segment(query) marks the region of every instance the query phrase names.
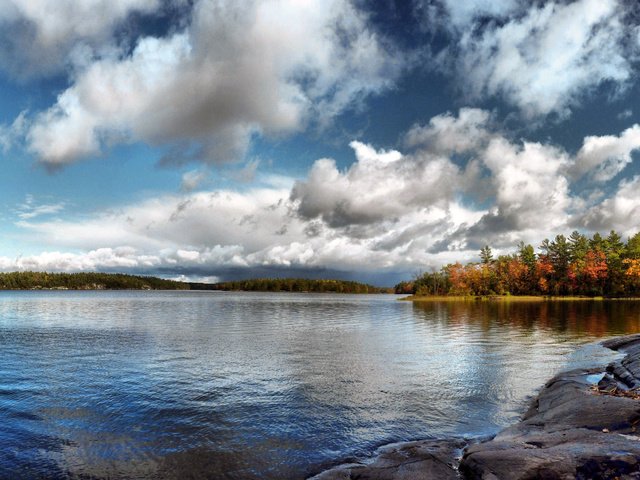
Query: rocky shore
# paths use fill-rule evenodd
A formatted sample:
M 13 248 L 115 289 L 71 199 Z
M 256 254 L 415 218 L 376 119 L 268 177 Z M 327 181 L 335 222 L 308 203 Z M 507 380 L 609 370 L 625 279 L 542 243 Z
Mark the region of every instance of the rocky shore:
M 559 373 L 543 387 L 520 422 L 498 433 L 493 439 L 471 445 L 459 440 L 429 440 L 392 445 L 382 448 L 370 462 L 341 465 L 315 476 L 312 480 L 329 480 L 364 479 L 376 480 L 469 479 L 499 480 L 640 479 L 640 427 L 640 392 L 634 390 L 640 387 L 640 334 L 605 341 L 601 345 L 624 355 L 603 368 L 573 370 Z

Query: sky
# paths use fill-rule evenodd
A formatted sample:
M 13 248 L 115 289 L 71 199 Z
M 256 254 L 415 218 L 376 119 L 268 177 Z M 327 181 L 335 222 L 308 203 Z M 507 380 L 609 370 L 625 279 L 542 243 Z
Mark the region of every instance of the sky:
M 520 240 L 535 246 L 557 234 L 618 231 L 625 239 L 640 230 L 640 102 L 640 6 L 633 0 L 593 0 L 535 2 L 512 0 L 247 0 L 0 0 L 0 271 L 26 270 L 123 272 L 197 281 L 214 281 L 261 276 L 332 277 L 389 285 L 452 262 L 477 261 L 481 246 L 490 245 L 495 254 L 511 254 Z

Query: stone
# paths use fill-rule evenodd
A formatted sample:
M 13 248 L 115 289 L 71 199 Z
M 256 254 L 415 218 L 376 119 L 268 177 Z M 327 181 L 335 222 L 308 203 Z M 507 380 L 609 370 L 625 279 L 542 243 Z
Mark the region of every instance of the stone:
M 640 480 L 640 395 L 631 390 L 640 387 L 640 334 L 615 338 L 601 343 L 607 348 L 620 352 L 623 356 L 603 368 L 585 369 L 562 372 L 548 382 L 534 399 L 520 422 L 501 431 L 492 439 L 466 446 L 463 440 L 428 440 L 391 445 L 380 449 L 373 460 L 340 465 L 317 475 L 312 480 L 448 480 L 464 478 L 470 480 L 542 480 L 595 479 Z M 588 381 L 594 373 L 602 376 L 596 387 Z
M 338 466 L 314 476 L 311 480 L 348 480 L 352 479 L 365 480 L 455 480 L 459 478 L 457 471 L 458 460 L 466 442 L 462 440 L 437 441 L 431 440 L 424 440 L 390 445 L 379 449 L 375 458 L 367 463 L 351 463 Z
M 529 410 L 519 423 L 502 431 L 492 440 L 467 447 L 460 464 L 460 471 L 466 478 L 475 479 L 525 480 L 534 479 L 640 479 L 640 432 L 635 431 L 640 420 L 640 400 L 596 392 L 586 380 L 587 375 L 604 372 L 592 369 L 562 372 L 547 383 L 534 400 Z M 640 385 L 640 335 L 604 341 L 603 346 L 622 352 L 625 356 L 607 366 L 605 375 L 598 385 L 599 389 L 617 389 L 624 391 Z

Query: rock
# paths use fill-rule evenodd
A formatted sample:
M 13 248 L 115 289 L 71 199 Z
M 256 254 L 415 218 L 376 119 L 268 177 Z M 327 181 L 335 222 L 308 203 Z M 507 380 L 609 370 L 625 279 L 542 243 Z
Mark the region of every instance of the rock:
M 430 440 L 391 445 L 380 449 L 377 456 L 369 462 L 344 464 L 315 476 L 312 480 L 448 480 L 457 478 L 488 480 L 539 480 L 597 479 L 640 480 L 640 400 L 635 392 L 628 391 L 640 386 L 640 334 L 612 339 L 601 343 L 607 348 L 621 352 L 625 356 L 609 364 L 606 368 L 562 372 L 549 381 L 541 390 L 520 422 L 502 431 L 491 440 L 466 446 L 461 461 L 457 460 L 464 445 L 461 440 L 438 441 Z M 595 391 L 588 377 L 595 374 L 602 375 Z M 604 394 L 602 390 L 623 392 L 619 395 Z
M 347 480 L 351 479 L 370 480 L 454 480 L 459 478 L 457 471 L 458 459 L 466 442 L 453 440 L 443 441 L 426 440 L 391 445 L 381 448 L 375 458 L 369 463 L 351 463 L 338 466 L 313 477 L 312 480 Z
M 531 479 L 640 479 L 640 432 L 635 432 L 640 419 L 640 400 L 603 394 L 593 391 L 586 379 L 587 375 L 600 372 L 594 369 L 564 372 L 556 376 L 545 385 L 520 423 L 504 430 L 490 441 L 470 446 L 466 449 L 460 464 L 460 470 L 467 478 L 523 480 Z M 625 357 L 607 366 L 607 373 L 599 383 L 599 388 L 627 390 L 640 385 L 640 335 L 604 341 L 603 346 L 626 353 Z

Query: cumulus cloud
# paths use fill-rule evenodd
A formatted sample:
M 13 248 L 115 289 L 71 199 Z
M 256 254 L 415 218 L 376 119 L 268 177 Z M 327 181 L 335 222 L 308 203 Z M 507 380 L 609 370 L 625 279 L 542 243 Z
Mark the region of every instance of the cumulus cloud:
M 624 169 L 632 160 L 632 153 L 640 147 L 640 126 L 635 124 L 618 135 L 590 136 L 585 138 L 584 143 L 577 156 L 572 172 L 575 176 L 579 177 L 588 173 L 596 182 L 605 182 L 612 179 Z
M 607 231 L 612 229 L 616 230 L 624 235 L 630 235 L 635 234 L 638 230 L 638 224 L 637 219 L 640 218 L 640 176 L 635 176 L 630 179 L 625 179 L 620 182 L 616 191 L 610 197 L 605 199 L 590 209 L 586 213 L 576 216 L 571 223 L 577 227 L 594 231 Z
M 520 109 L 527 118 L 554 113 L 563 117 L 587 95 L 604 84 L 613 84 L 619 89 L 624 88 L 634 75 L 634 58 L 637 48 L 633 26 L 624 18 L 631 7 L 619 0 L 579 0 L 571 2 L 472 2 L 444 2 L 452 26 L 455 45 L 445 50 L 441 57 L 446 62 L 451 62 L 463 90 L 469 97 L 479 99 L 488 96 L 500 96 Z
M 564 213 L 570 205 L 568 183 L 564 174 L 570 162 L 568 155 L 561 148 L 537 143 L 524 142 L 522 146 L 512 144 L 502 138 L 491 141 L 482 158 L 490 171 L 495 188 L 496 208 L 504 215 L 513 219 L 512 229 L 521 229 L 540 221 L 552 228 L 557 228 L 564 220 Z
M 544 143 L 512 140 L 495 126 L 488 111 L 463 109 L 457 114 L 445 113 L 412 128 L 406 137 L 410 152 L 378 149 L 357 140 L 350 144 L 356 157 L 353 164 L 341 171 L 332 158 L 317 159 L 304 179 L 259 175 L 255 186 L 239 191 L 221 189 L 160 196 L 74 220 L 59 220 L 51 210 L 41 217 L 33 199 L 17 214 L 15 224 L 35 243 L 38 239 L 63 251 L 73 250 L 80 253 L 55 253 L 0 260 L 0 268 L 43 268 L 57 270 L 114 269 L 170 275 L 223 275 L 231 269 L 288 269 L 298 272 L 307 269 L 410 272 L 455 261 L 466 261 L 475 258 L 480 247 L 489 243 L 499 253 L 512 251 L 519 240 L 536 244 L 546 237 L 577 228 L 587 231 L 617 229 L 625 233 L 632 231 L 640 206 L 640 178 L 621 182 L 612 194 L 604 189 L 585 199 L 571 189 L 575 170 L 584 164 L 584 153 L 592 145 L 625 142 L 631 128 L 618 136 L 585 138 L 582 148 L 574 156 L 558 146 Z M 602 183 L 587 177 L 587 181 L 598 187 Z M 598 169 L 596 161 L 590 163 L 590 170 Z M 607 163 L 607 155 L 600 155 L 601 162 Z
M 487 244 L 491 244 L 497 247 L 510 248 L 520 240 L 534 242 L 564 229 L 574 201 L 569 192 L 569 182 L 566 176 L 566 170 L 571 163 L 571 159 L 562 149 L 552 146 L 529 142 L 525 142 L 521 145 L 511 143 L 502 137 L 495 137 L 482 154 L 482 162 L 488 168 L 493 196 L 493 204 L 487 213 L 476 223 L 465 228 L 454 235 L 453 239 L 465 239 L 466 248 L 478 249 Z
M 424 208 L 440 203 L 446 206 L 459 179 L 459 170 L 448 158 L 425 154 L 417 154 L 406 158 L 396 151 L 377 151 L 361 142 L 352 142 L 351 146 L 355 151 L 357 161 L 345 172 L 338 171 L 335 162 L 329 158 L 315 161 L 307 180 L 296 183 L 292 192 L 292 199 L 298 202 L 298 211 L 301 216 L 311 219 L 319 217 L 332 227 L 373 224 L 384 220 L 393 221 L 409 209 Z
M 186 29 L 163 38 L 145 37 L 140 39 L 131 53 L 103 56 L 90 62 L 74 76 L 72 85 L 60 94 L 55 105 L 37 116 L 28 134 L 29 148 L 41 161 L 51 166 L 67 164 L 88 156 L 96 156 L 113 143 L 137 141 L 174 146 L 165 162 L 182 162 L 195 159 L 213 163 L 236 159 L 245 151 L 252 134 L 279 135 L 298 131 L 313 117 L 321 126 L 365 96 L 383 91 L 393 85 L 405 62 L 367 26 L 366 16 L 346 0 L 296 2 L 292 0 L 241 3 L 212 0 L 198 0 L 193 7 L 191 22 Z
M 491 114 L 485 110 L 474 108 L 461 108 L 457 116 L 448 113 L 433 117 L 427 125 L 414 125 L 405 136 L 405 144 L 409 147 L 418 147 L 428 148 L 429 151 L 447 154 L 454 153 L 461 153 L 476 150 L 491 137 L 490 126 Z
M 11 72 L 19 76 L 27 76 L 60 72 L 71 61 L 71 57 L 93 47 L 99 48 L 101 44 L 111 37 L 113 29 L 133 13 L 152 13 L 161 6 L 161 0 L 86 0 L 82 1 L 68 0 L 0 0 L 0 63 Z

